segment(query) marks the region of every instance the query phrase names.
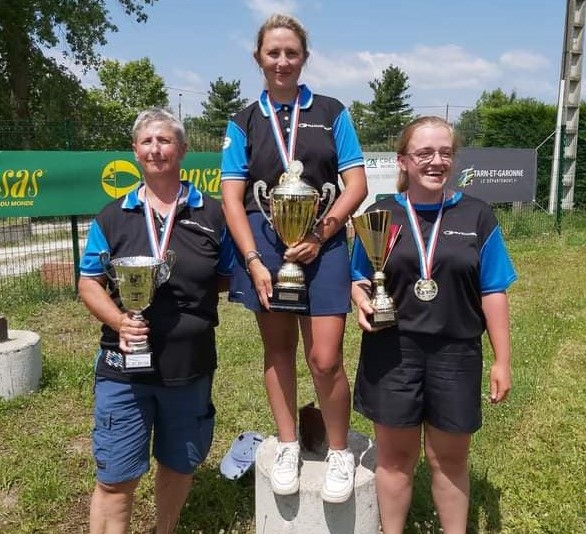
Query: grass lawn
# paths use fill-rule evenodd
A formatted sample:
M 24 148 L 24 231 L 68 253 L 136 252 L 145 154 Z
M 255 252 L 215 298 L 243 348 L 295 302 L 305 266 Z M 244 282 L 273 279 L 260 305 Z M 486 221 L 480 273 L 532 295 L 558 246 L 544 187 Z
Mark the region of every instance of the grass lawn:
M 509 246 L 520 278 L 510 291 L 512 324 L 514 383 L 511 398 L 502 405 L 485 404 L 483 429 L 474 436 L 471 460 L 472 494 L 469 533 L 586 533 L 586 229 L 567 231 L 560 237 L 509 239 Z M 92 361 L 97 345 L 99 325 L 74 298 L 31 303 L 2 294 L 2 312 L 7 316 L 10 329 L 32 330 L 40 334 L 43 354 L 42 388 L 31 396 L 0 402 L 0 533 L 79 533 L 88 531 L 88 504 L 94 481 L 91 453 L 92 403 Z M 219 463 L 234 437 L 243 430 L 256 430 L 266 435 L 274 431 L 263 388 L 261 347 L 252 315 L 224 301 L 221 305 L 221 325 L 217 331 L 220 359 L 214 394 L 218 414 L 214 442 L 210 456 L 199 471 L 178 529 L 179 533 L 225 534 L 254 532 L 254 480 L 251 474 L 234 483 L 219 476 Z M 430 499 L 428 473 L 423 463 L 417 473 L 412 509 L 406 532 L 413 533 L 441 532 Z M 152 473 L 140 482 L 131 532 L 145 534 L 153 525 Z M 354 316 L 349 316 L 345 346 L 346 366 L 352 382 L 356 365 L 360 336 Z M 315 399 L 305 362 L 299 357 L 299 406 Z M 372 435 L 370 422 L 353 413 L 351 428 Z M 492 358 L 487 345 L 485 365 L 487 371 Z

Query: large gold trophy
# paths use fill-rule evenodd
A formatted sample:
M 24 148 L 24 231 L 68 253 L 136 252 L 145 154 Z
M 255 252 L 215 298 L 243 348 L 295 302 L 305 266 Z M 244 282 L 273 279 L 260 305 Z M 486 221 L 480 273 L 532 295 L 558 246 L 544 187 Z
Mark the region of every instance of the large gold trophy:
M 301 180 L 303 166 L 300 161 L 294 160 L 290 164 L 287 172 L 282 174 L 279 183 L 267 195 L 267 184 L 263 181 L 256 182 L 253 191 L 254 197 L 263 215 L 275 231 L 280 240 L 288 247 L 294 246 L 304 239 L 308 232 L 316 226 L 329 210 L 335 199 L 335 185 L 327 183 L 322 186 L 322 195 L 313 187 Z M 308 311 L 307 292 L 303 270 L 299 265 L 293 262 L 284 262 L 277 275 L 277 280 L 273 287 L 273 295 L 270 300 L 270 310 L 303 313 Z M 320 217 L 317 217 L 320 202 L 327 200 L 327 204 Z M 270 216 L 266 213 L 261 199 L 268 201 Z
M 144 256 L 123 257 L 110 260 L 109 252 L 102 252 L 99 257 L 108 277 L 118 289 L 122 304 L 135 320 L 143 320 L 142 312 L 149 307 L 152 302 L 156 288 L 163 284 L 169 279 L 172 267 L 175 261 L 175 253 L 169 249 L 166 254 L 165 260 L 154 257 Z M 141 342 L 133 342 L 129 343 L 131 351 L 123 355 L 123 372 L 153 372 L 152 354 L 148 340 Z
M 374 286 L 371 295 L 370 304 L 374 311 L 368 319 L 371 325 L 376 328 L 395 326 L 397 319 L 396 307 L 393 300 L 384 287 L 385 275 L 383 271 L 401 227 L 397 225 L 391 225 L 392 212 L 387 210 L 374 210 L 352 217 L 353 226 L 375 271 L 372 280 Z

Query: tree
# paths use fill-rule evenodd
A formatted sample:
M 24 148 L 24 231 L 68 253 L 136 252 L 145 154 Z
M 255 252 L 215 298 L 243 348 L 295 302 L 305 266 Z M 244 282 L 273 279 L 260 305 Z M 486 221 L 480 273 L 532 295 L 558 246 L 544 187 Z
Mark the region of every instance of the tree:
M 243 109 L 247 104 L 247 100 L 241 98 L 240 81 L 224 82 L 221 76 L 216 82 L 211 82 L 207 101 L 201 102 L 203 109 L 202 118 L 203 120 L 202 124 L 209 135 L 219 137 L 223 136 L 227 124 L 230 118 L 237 112 Z
M 90 127 L 84 134 L 86 141 L 86 148 L 127 149 L 130 142 L 130 131 L 137 114 L 144 109 L 152 107 L 168 107 L 168 97 L 163 78 L 156 73 L 154 66 L 148 58 L 143 58 L 139 60 L 130 61 L 123 65 L 114 60 L 106 60 L 98 71 L 98 75 L 102 85 L 102 89 L 92 89 L 88 91 L 89 100 L 86 120 L 83 122 Z
M 42 0 L 1 0 L 0 5 L 0 72 L 4 78 L 3 85 L 9 90 L 9 107 L 12 119 L 16 121 L 28 121 L 31 117 L 31 94 L 38 79 L 34 63 L 39 63 L 43 48 L 54 48 L 61 44 L 66 44 L 68 49 L 65 54 L 73 59 L 76 63 L 88 68 L 97 66 L 101 59 L 95 48 L 106 43 L 105 35 L 109 31 L 116 32 L 118 29 L 111 19 L 103 0 Z M 146 21 L 145 5 L 154 5 L 155 0 L 117 0 L 127 15 L 135 17 L 138 22 Z M 29 144 L 27 139 L 24 144 Z
M 247 105 L 247 100 L 240 97 L 240 81 L 225 82 L 221 76 L 216 82 L 211 82 L 207 100 L 201 102 L 203 109 L 202 116 L 186 119 L 185 124 L 188 131 L 189 144 L 192 149 L 201 151 L 218 150 L 221 146 L 227 123 L 232 116 Z
M 481 146 L 479 138 L 483 130 L 481 119 L 482 110 L 490 109 L 496 109 L 511 104 L 517 100 L 516 92 L 514 90 L 509 96 L 499 88 L 490 92 L 484 91 L 477 102 L 475 108 L 471 110 L 465 111 L 461 114 L 456 126 L 461 141 L 464 146 Z
M 361 144 L 372 150 L 392 150 L 394 146 L 394 141 L 400 131 L 413 117 L 413 110 L 406 101 L 411 97 L 407 92 L 409 88 L 407 75 L 397 67 L 391 65 L 382 72 L 382 78 L 374 80 L 368 83 L 374 94 L 373 100 L 368 105 L 357 101 L 353 102 L 349 110 L 358 133 Z
M 164 107 L 168 105 L 168 96 L 163 78 L 156 74 L 155 67 L 147 57 L 139 60 L 129 61 L 123 65 L 115 60 L 105 60 L 98 71 L 98 75 L 103 88 L 92 92 L 96 98 L 106 104 L 115 103 L 128 110 L 132 113 L 136 113 L 142 109 L 154 106 Z
M 369 83 L 370 88 L 374 91 L 374 98 L 370 105 L 373 120 L 374 134 L 378 143 L 388 142 L 396 137 L 400 131 L 411 119 L 413 115 L 413 110 L 406 102 L 410 96 L 407 92 L 409 88 L 407 75 L 397 67 L 391 65 L 383 71 L 381 80 L 376 79 Z

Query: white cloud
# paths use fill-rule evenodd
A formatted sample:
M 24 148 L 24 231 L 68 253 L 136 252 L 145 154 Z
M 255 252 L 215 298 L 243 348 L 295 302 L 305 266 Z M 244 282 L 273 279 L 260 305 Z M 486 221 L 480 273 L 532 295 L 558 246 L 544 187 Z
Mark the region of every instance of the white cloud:
M 484 86 L 489 82 L 497 80 L 502 72 L 499 65 L 470 54 L 460 47 L 453 45 L 447 45 L 439 47 L 419 46 L 404 54 L 392 53 L 375 53 L 366 51 L 329 57 L 312 50 L 306 73 L 307 82 L 316 87 L 343 87 L 348 85 L 361 84 L 366 85 L 375 78 L 380 78 L 384 69 L 392 65 L 401 69 L 408 76 L 410 88 L 417 89 L 476 88 Z
M 445 45 L 438 47 L 418 46 L 410 53 L 396 57 L 396 66 L 400 67 L 408 76 L 411 87 L 420 89 L 475 88 L 482 87 L 486 84 L 499 78 L 501 71 L 498 65 L 482 58 L 474 56 L 459 46 L 453 45 Z
M 500 56 L 499 60 L 503 67 L 509 69 L 518 69 L 531 71 L 535 71 L 543 68 L 547 68 L 550 66 L 550 62 L 546 57 L 527 50 L 511 50 L 506 52 Z
M 245 5 L 259 18 L 266 18 L 274 13 L 284 13 L 293 15 L 298 8 L 298 3 L 294 0 L 246 0 Z

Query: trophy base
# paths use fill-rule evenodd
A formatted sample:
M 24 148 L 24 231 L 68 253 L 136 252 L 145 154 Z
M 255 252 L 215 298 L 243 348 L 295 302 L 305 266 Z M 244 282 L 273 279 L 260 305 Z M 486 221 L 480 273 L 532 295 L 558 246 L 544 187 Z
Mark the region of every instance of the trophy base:
M 392 327 L 397 324 L 396 318 L 396 314 L 394 310 L 388 310 L 383 311 L 376 311 L 368 317 L 368 321 L 370 325 L 374 328 L 383 328 Z
M 127 353 L 123 355 L 123 373 L 146 373 L 153 372 L 154 368 L 152 364 L 152 352 L 134 352 L 132 353 Z
M 273 311 L 280 311 L 298 313 L 305 313 L 308 311 L 307 298 L 307 289 L 304 287 L 280 287 L 276 284 L 273 288 L 273 296 L 269 299 L 270 309 Z

